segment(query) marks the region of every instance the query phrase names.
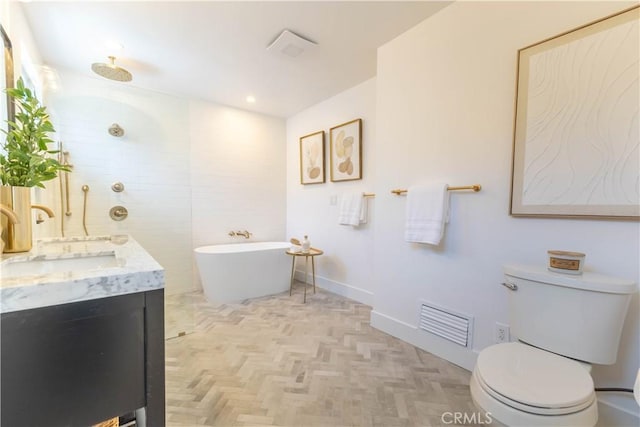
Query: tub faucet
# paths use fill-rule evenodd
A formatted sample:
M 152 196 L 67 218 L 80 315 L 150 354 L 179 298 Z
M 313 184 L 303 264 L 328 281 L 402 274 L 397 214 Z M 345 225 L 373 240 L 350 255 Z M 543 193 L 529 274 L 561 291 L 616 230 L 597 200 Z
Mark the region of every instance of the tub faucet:
M 244 239 L 249 239 L 252 234 L 246 230 L 244 231 L 236 231 L 235 234 L 237 236 L 243 236 L 246 238 Z

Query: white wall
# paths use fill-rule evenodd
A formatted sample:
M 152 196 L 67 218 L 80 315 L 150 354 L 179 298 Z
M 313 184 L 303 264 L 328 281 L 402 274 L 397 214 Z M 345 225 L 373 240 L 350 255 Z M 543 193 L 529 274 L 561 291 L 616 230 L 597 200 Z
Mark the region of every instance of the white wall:
M 457 2 L 379 49 L 377 83 L 377 137 L 375 169 L 376 212 L 375 247 L 373 260 L 375 283 L 372 324 L 468 368 L 475 363 L 476 353 L 416 330 L 419 300 L 426 300 L 476 317 L 473 348 L 476 352 L 493 343 L 494 323 L 507 321 L 506 292 L 502 285 L 502 265 L 506 263 L 529 263 L 543 265 L 548 248 L 585 252 L 587 269 L 639 280 L 639 222 L 554 219 L 513 218 L 508 215 L 509 203 L 517 49 L 626 8 L 629 3 L 523 2 Z M 437 248 L 403 242 L 405 198 L 389 195 L 389 189 L 439 179 L 455 185 L 483 184 L 482 193 L 458 192 L 451 195 L 452 212 L 443 245 Z M 638 301 L 637 293 L 627 318 L 617 365 L 609 367 L 596 367 L 593 372 L 597 386 L 632 387 L 640 359 Z M 632 411 L 635 405 L 627 398 L 628 407 Z
M 254 241 L 282 241 L 285 237 L 286 207 L 286 168 L 285 123 L 283 119 L 252 113 L 208 103 L 193 101 L 190 106 L 191 118 L 189 130 L 191 145 L 191 182 L 193 206 L 193 247 L 217 243 L 243 242 L 245 238 L 228 236 L 229 231 L 250 231 Z
M 369 222 L 356 228 L 338 224 L 338 210 L 342 194 L 354 192 L 374 192 L 374 163 L 377 149 L 375 131 L 376 122 L 375 101 L 375 77 L 287 119 L 287 237 L 298 237 L 301 241 L 304 235 L 308 235 L 312 245 L 325 251 L 324 255 L 316 259 L 317 284 L 334 292 L 371 304 L 373 300 L 373 281 L 371 264 L 375 223 L 376 199 L 368 199 Z M 357 181 L 331 182 L 329 171 L 329 128 L 357 118 L 362 118 L 363 179 Z M 326 182 L 322 184 L 300 185 L 299 138 L 321 130 L 325 131 Z M 330 204 L 333 196 L 337 204 Z

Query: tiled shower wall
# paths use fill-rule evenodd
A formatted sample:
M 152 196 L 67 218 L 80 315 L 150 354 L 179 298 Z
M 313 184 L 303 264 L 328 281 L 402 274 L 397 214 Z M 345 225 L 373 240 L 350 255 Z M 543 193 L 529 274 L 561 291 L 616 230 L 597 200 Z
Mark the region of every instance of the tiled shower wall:
M 69 161 L 73 166 L 73 172 L 69 174 L 70 188 L 71 216 L 65 216 L 66 206 L 61 206 L 58 180 L 47 185 L 48 204 L 56 211 L 55 227 L 50 220 L 46 235 L 61 235 L 60 223 L 64 220 L 65 236 L 84 235 L 82 223 L 84 194 L 80 188 L 88 184 L 86 220 L 87 229 L 91 235 L 114 234 L 130 234 L 143 245 L 166 270 L 167 293 L 188 289 L 192 282 L 190 254 L 191 246 L 191 196 L 189 184 L 189 169 L 188 112 L 188 102 L 178 98 L 72 74 L 62 74 L 58 90 L 49 92 L 49 104 L 58 138 L 69 153 Z M 129 212 L 128 218 L 120 222 L 112 221 L 108 214 L 111 207 L 116 205 L 125 206 Z M 107 128 L 117 122 L 125 131 L 124 137 L 117 138 L 110 135 Z M 113 192 L 110 187 L 114 182 L 122 182 L 126 189 L 120 193 Z

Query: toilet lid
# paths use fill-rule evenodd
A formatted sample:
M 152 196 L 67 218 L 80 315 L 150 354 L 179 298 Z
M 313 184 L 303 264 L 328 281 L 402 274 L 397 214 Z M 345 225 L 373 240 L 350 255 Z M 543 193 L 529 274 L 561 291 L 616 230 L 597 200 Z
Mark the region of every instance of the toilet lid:
M 570 408 L 587 405 L 594 399 L 594 384 L 588 371 L 577 362 L 521 343 L 508 343 L 495 345 L 484 349 L 478 356 L 476 370 L 484 383 L 494 391 L 510 400 L 532 407 L 553 409 Z

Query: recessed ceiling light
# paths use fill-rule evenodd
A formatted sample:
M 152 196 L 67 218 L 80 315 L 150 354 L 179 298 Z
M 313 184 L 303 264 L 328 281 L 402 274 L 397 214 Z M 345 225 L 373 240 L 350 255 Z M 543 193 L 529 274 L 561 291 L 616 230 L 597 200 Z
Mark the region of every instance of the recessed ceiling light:
M 256 101 L 255 97 L 250 95 L 246 97 L 246 102 L 251 103 L 255 103 Z

